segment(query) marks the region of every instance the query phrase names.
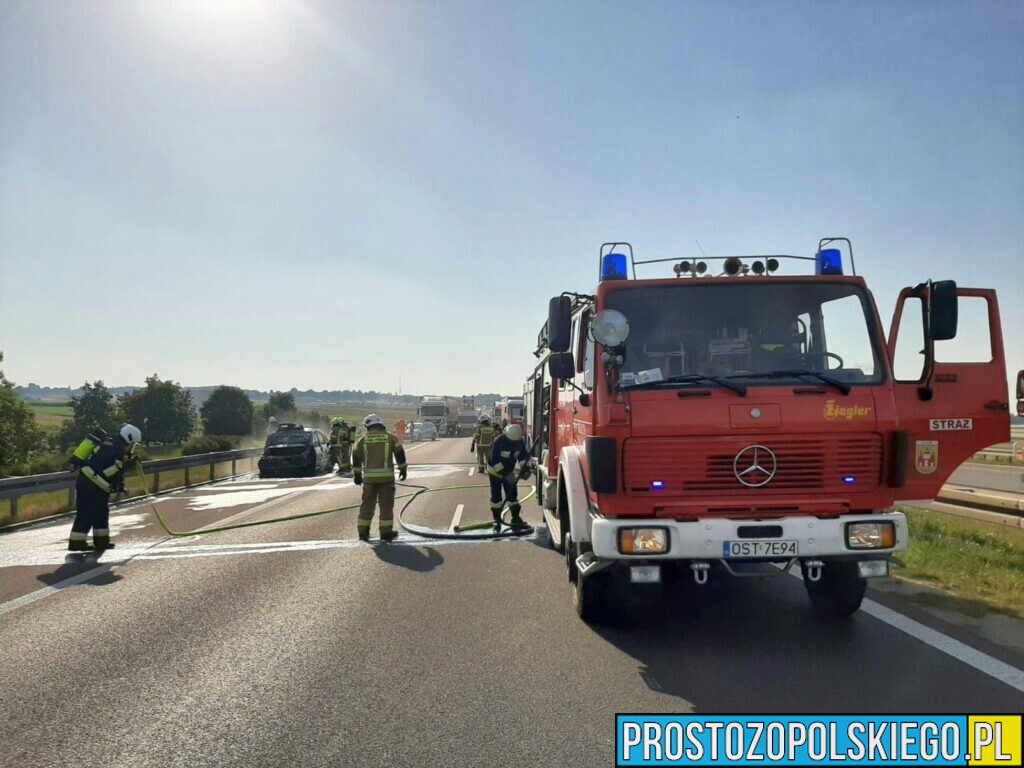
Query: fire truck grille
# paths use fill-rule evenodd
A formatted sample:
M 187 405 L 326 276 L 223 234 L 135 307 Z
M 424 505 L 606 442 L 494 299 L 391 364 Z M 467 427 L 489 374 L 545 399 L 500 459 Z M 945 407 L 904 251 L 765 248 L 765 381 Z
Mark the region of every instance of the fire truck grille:
M 792 435 L 728 437 L 678 437 L 632 438 L 625 441 L 623 456 L 624 487 L 630 495 L 685 496 L 691 494 L 751 492 L 759 494 L 810 491 L 836 492 L 844 495 L 875 490 L 881 482 L 883 451 L 881 434 L 861 434 L 824 439 L 819 435 L 808 436 Z M 738 454 L 754 444 L 768 448 L 775 457 L 775 474 L 769 481 L 755 488 L 739 482 L 735 469 L 747 469 L 752 461 L 748 451 L 734 467 Z M 756 485 L 769 475 L 764 470 L 746 474 L 747 481 Z M 759 466 L 771 470 L 771 455 L 761 449 L 758 459 Z

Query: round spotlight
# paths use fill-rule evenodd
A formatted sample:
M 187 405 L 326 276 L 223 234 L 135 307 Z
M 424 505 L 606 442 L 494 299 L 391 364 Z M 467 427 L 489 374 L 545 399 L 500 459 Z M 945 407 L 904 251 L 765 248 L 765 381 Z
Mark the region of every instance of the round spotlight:
M 594 339 L 603 345 L 612 347 L 622 343 L 629 335 L 629 325 L 625 316 L 616 310 L 607 309 L 599 312 L 592 318 L 591 325 Z
M 707 265 L 704 261 L 700 261 L 695 265 L 695 270 L 697 274 L 704 274 L 707 269 Z
M 767 269 L 769 273 L 776 271 L 779 267 L 779 263 L 777 259 L 773 258 L 769 258 L 766 263 Z
M 755 275 L 762 275 L 765 270 L 764 264 L 760 261 L 756 261 L 751 265 L 751 269 Z
M 677 276 L 681 275 L 683 271 L 683 267 L 682 263 L 678 263 L 673 266 L 673 271 Z
M 724 270 L 727 275 L 733 276 L 739 273 L 740 270 L 743 265 L 740 259 L 735 257 L 731 257 L 724 262 Z
M 689 260 L 685 260 L 680 263 L 682 273 L 690 273 L 692 270 L 692 264 Z

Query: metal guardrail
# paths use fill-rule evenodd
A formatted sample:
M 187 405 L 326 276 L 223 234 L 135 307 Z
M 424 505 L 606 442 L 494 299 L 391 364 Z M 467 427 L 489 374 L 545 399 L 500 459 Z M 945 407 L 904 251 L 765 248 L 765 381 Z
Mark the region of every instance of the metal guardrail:
M 185 486 L 191 485 L 190 473 L 193 468 L 209 466 L 208 482 L 215 480 L 215 465 L 231 462 L 231 475 L 237 474 L 237 461 L 261 456 L 262 448 L 250 448 L 227 451 L 199 454 L 141 462 L 144 474 L 155 476 L 153 486 L 159 489 L 159 477 L 161 472 L 185 470 Z M 73 507 L 75 503 L 75 488 L 77 472 L 71 471 L 50 473 L 0 479 L 0 499 L 11 499 L 11 505 L 9 523 L 17 522 L 18 501 L 21 496 L 67 490 L 68 494 L 67 507 Z

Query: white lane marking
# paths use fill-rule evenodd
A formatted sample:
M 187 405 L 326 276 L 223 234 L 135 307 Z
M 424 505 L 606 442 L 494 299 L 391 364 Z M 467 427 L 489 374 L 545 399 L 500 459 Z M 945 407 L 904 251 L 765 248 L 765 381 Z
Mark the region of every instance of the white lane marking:
M 1024 693 L 1024 672 L 1006 663 L 930 627 L 870 599 L 866 598 L 862 601 L 861 610 L 876 619 L 959 661 Z M 802 581 L 802 574 L 798 572 L 789 572 L 790 576 Z
M 469 476 L 473 476 L 474 475 L 476 471 L 476 467 L 471 467 L 468 473 Z
M 866 598 L 860 609 L 873 617 L 958 660 L 981 672 L 990 676 L 1019 691 L 1024 692 L 1024 672 L 1012 666 L 876 602 Z
M 42 588 L 0 604 L 0 615 L 4 614 L 54 594 L 66 588 L 79 584 L 128 564 L 132 560 L 141 556 L 141 552 L 146 552 L 160 545 L 173 546 L 177 541 L 164 539 L 144 547 L 120 561 L 104 564 L 63 580 L 55 584 Z M 334 478 L 329 478 L 321 482 L 304 488 L 297 488 L 294 493 L 272 500 L 253 508 L 197 529 L 201 531 L 211 528 L 228 525 L 300 495 L 306 491 L 334 480 Z M 65 562 L 66 554 L 62 552 L 53 554 L 60 556 L 54 565 Z
M 461 523 L 464 508 L 464 504 L 461 503 L 456 506 L 453 518 L 449 530 L 451 532 L 455 532 L 455 530 Z

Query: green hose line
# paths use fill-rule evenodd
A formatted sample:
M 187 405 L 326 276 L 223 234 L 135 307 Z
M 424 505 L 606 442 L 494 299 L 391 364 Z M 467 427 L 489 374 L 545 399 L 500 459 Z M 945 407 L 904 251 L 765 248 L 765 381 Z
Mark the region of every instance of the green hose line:
M 478 540 L 519 537 L 534 533 L 535 529 L 528 524 L 520 528 L 511 528 L 509 524 L 504 522 L 504 513 L 510 509 L 506 506 L 502 512 L 502 521 L 505 526 L 500 532 L 492 531 L 473 533 L 479 526 L 493 529 L 494 522 L 483 524 L 469 524 L 459 527 L 456 532 L 436 530 L 406 523 L 403 518 L 404 513 L 413 501 L 419 496 L 426 493 L 489 487 L 479 484 L 433 488 L 399 483 L 403 487 L 420 489 L 413 494 L 400 497 L 407 499 L 398 512 L 397 517 L 400 526 L 407 532 L 427 538 L 451 540 Z M 531 486 L 529 491 L 519 502 L 524 502 L 536 495 L 536 489 Z
M 361 504 L 357 503 L 329 509 L 257 521 L 238 523 L 216 527 L 209 527 L 187 531 L 173 531 L 156 506 L 140 465 L 136 463 L 135 468 L 152 511 L 164 533 L 171 537 L 189 537 L 315 517 L 359 508 Z M 495 533 L 467 535 L 457 534 L 416 526 L 411 527 L 402 520 L 403 513 L 416 498 L 426 493 L 473 489 L 485 489 L 489 487 L 481 484 L 472 484 L 439 488 L 431 488 L 397 483 L 404 487 L 418 489 L 414 492 L 396 496 L 396 500 L 406 500 L 397 515 L 399 525 L 408 532 L 430 538 L 460 539 L 464 538 L 481 539 L 523 535 L 533 532 L 533 528 L 529 527 Z M 523 498 L 524 502 L 535 494 L 535 489 L 531 488 L 530 492 Z

